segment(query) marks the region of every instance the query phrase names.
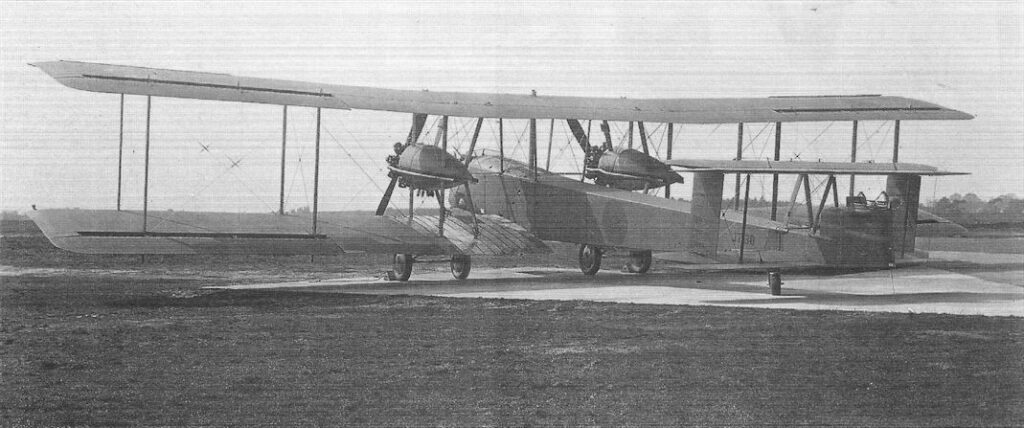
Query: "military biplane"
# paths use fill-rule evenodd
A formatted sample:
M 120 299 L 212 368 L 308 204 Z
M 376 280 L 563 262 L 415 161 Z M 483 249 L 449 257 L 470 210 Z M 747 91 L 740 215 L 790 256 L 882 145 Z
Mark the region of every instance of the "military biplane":
M 629 252 L 628 272 L 645 273 L 651 267 L 652 251 L 683 252 L 689 260 L 700 262 L 742 262 L 755 256 L 763 263 L 804 262 L 843 267 L 886 267 L 907 253 L 913 254 L 921 177 L 957 173 L 898 161 L 900 120 L 970 120 L 969 114 L 919 100 L 889 96 L 813 96 L 715 99 L 638 99 L 468 93 L 396 90 L 243 77 L 221 74 L 66 61 L 33 63 L 66 87 L 122 96 L 138 95 L 147 96 L 146 165 L 143 210 L 38 210 L 30 215 L 55 246 L 74 252 L 116 254 L 254 254 L 323 255 L 363 252 L 394 254 L 393 277 L 408 281 L 415 261 L 444 256 L 456 278 L 467 278 L 473 255 L 511 254 L 546 250 L 545 240 L 578 244 L 579 267 L 586 276 L 598 273 L 605 251 Z M 404 142 L 395 143 L 394 154 L 386 159 L 390 181 L 375 213 L 319 213 L 315 171 L 312 218 L 284 214 L 283 205 L 279 213 L 253 214 L 148 212 L 149 105 L 152 96 L 284 105 L 307 107 L 317 109 L 316 168 L 319 172 L 320 109 L 361 109 L 411 114 L 412 124 Z M 893 163 L 779 161 L 779 136 L 784 122 L 853 121 L 855 151 L 857 120 L 894 121 Z M 743 160 L 742 144 L 735 159 L 719 161 L 672 159 L 673 125 L 738 123 L 741 143 L 743 123 L 774 123 L 776 128 L 774 160 Z M 537 119 L 563 120 L 585 155 L 580 180 L 538 166 Z M 527 162 L 506 157 L 500 131 L 497 156 L 476 151 L 483 120 L 528 120 L 529 145 Z M 886 190 L 878 201 L 851 195 L 841 205 L 835 176 L 878 175 L 887 177 Z M 773 176 L 772 213 L 768 218 L 748 216 L 750 176 L 759 174 Z M 448 151 L 448 118 L 476 119 L 476 126 L 467 152 L 459 154 Z M 739 208 L 741 175 L 747 177 L 743 211 L 722 211 L 725 175 L 736 174 L 736 203 Z M 665 160 L 649 153 L 645 123 L 665 124 L 668 147 Z M 778 176 L 788 173 L 798 177 L 784 221 L 778 218 Z M 679 171 L 693 173 L 691 202 L 669 199 L 669 186 L 684 182 Z M 439 215 L 412 215 L 413 193 L 437 198 Z M 630 148 L 614 149 L 610 122 L 628 122 Z M 389 209 L 396 188 L 409 189 L 410 209 L 405 215 Z M 824 194 L 816 205 L 812 199 L 810 176 L 827 176 Z M 421 140 L 429 116 L 435 116 L 439 123 L 434 145 Z M 806 208 L 805 221 L 797 225 L 789 220 L 802 192 Z M 591 124 L 596 121 L 600 128 L 602 143 L 591 144 Z M 632 148 L 634 124 L 639 129 L 641 151 Z M 649 194 L 649 190 L 665 187 L 665 198 Z

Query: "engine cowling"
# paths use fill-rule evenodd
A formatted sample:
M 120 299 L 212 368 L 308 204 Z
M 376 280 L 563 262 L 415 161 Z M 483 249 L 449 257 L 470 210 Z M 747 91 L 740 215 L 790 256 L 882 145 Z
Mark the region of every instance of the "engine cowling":
M 618 152 L 608 151 L 602 153 L 598 161 L 598 168 L 607 174 L 596 176 L 598 183 L 626 190 L 635 190 L 660 187 L 664 185 L 683 182 L 683 177 L 657 159 L 634 149 L 626 149 Z
M 388 162 L 391 167 L 390 177 L 400 177 L 399 186 L 430 191 L 453 187 L 468 182 L 477 182 L 468 169 L 465 164 L 451 154 L 439 147 L 427 145 L 410 145 L 405 147 L 395 156 L 389 157 Z

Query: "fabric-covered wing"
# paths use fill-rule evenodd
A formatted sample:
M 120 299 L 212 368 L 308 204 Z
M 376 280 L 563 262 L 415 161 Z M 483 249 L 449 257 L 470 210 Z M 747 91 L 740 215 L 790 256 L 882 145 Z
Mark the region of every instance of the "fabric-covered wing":
M 459 232 L 471 228 L 458 219 L 449 218 L 445 226 L 452 234 L 443 238 L 436 234 L 437 217 L 424 216 L 434 229 L 417 224 L 409 225 L 394 218 L 377 216 L 367 212 L 324 212 L 319 214 L 317 234 L 311 234 L 310 217 L 286 215 L 163 211 L 148 213 L 146 232 L 142 232 L 142 213 L 137 211 L 54 209 L 28 212 L 30 216 L 55 246 L 72 252 L 90 254 L 212 254 L 281 255 L 334 255 L 346 253 L 409 253 L 419 255 L 448 255 L 452 254 L 499 255 L 549 251 L 545 245 L 520 227 L 485 217 L 481 218 L 481 236 L 476 239 Z
M 639 99 L 493 94 L 399 90 L 244 77 L 223 74 L 68 61 L 33 63 L 65 86 L 87 91 L 213 100 L 319 107 L 337 109 L 359 109 L 455 116 L 521 119 L 580 119 L 682 123 L 790 122 L 852 120 L 956 120 L 973 118 L 969 114 L 915 99 L 887 96 L 810 96 L 755 98 L 689 99 Z
M 675 159 L 664 162 L 671 166 L 689 170 L 734 173 L 767 174 L 820 174 L 843 175 L 914 175 L 927 176 L 966 175 L 969 173 L 945 171 L 927 165 L 908 163 L 860 163 L 838 162 L 778 161 L 760 160 L 709 160 Z

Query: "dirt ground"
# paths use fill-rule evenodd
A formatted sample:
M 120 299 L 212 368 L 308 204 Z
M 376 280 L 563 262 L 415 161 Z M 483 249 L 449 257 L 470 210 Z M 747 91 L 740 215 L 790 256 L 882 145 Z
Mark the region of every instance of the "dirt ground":
M 268 280 L 291 280 L 364 275 L 380 273 L 383 259 L 248 258 L 203 259 L 78 256 L 55 249 L 29 226 L 4 224 L 0 248 L 0 426 L 271 425 L 676 425 L 1024 426 L 1024 321 L 1020 318 L 617 304 L 574 301 L 556 302 L 267 291 L 211 291 L 202 287 Z M 571 257 L 557 253 L 537 259 L 488 261 L 500 267 L 520 263 L 571 267 Z

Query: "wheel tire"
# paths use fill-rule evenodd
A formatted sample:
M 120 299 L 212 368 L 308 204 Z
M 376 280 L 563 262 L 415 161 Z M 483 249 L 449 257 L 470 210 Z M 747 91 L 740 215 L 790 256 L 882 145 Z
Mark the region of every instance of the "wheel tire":
M 471 258 L 467 255 L 453 255 L 450 264 L 453 277 L 458 280 L 464 280 L 469 276 L 471 268 Z
M 629 260 L 626 266 L 629 273 L 642 274 L 648 272 L 652 263 L 652 252 L 648 249 L 643 251 L 635 251 L 631 252 Z
M 596 274 L 600 270 L 601 264 L 602 252 L 600 248 L 587 244 L 580 245 L 579 256 L 579 265 L 582 272 L 585 275 L 591 276 Z
M 412 254 L 394 254 L 393 271 L 396 280 L 401 281 L 408 281 L 411 276 L 414 259 Z

